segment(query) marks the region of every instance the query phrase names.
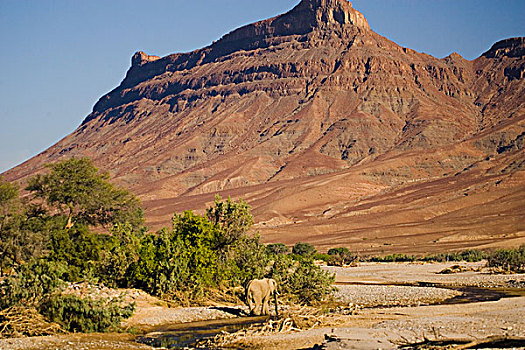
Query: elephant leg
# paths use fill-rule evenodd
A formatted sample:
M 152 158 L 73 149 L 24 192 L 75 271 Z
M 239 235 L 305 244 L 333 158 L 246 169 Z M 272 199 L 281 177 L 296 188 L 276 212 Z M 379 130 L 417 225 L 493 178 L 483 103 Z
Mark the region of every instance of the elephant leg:
M 254 296 L 254 315 L 257 316 L 261 315 L 261 298 L 257 296 Z
M 249 295 L 247 299 L 249 308 L 249 311 L 250 315 L 253 315 L 256 308 L 256 306 L 254 302 L 254 299 L 252 295 Z
M 269 315 L 269 297 L 267 296 L 265 296 L 262 301 L 262 314 L 265 315 Z

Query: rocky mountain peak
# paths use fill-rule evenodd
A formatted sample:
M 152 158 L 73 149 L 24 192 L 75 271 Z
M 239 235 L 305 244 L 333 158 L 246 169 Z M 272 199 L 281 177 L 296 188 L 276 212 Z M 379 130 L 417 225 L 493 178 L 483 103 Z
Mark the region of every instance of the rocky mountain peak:
M 366 19 L 361 13 L 354 9 L 349 1 L 345 0 L 302 0 L 298 5 L 286 13 L 279 16 L 242 27 L 226 35 L 213 46 L 230 45 L 234 43 L 246 45 L 255 42 L 259 43 L 262 38 L 267 40 L 277 37 L 308 34 L 317 28 L 322 28 L 328 26 L 344 27 L 349 26 L 354 26 L 364 30 L 369 30 L 370 28 Z
M 345 0 L 297 0 L 297 5 L 287 13 L 238 28 L 209 46 L 187 53 L 176 53 L 161 58 L 138 51 L 132 58 L 132 65 L 121 85 L 101 98 L 78 129 L 36 157 L 5 174 L 9 181 L 22 181 L 44 169 L 44 164 L 71 157 L 89 156 L 118 182 L 139 195 L 145 204 L 148 227 L 168 226 L 173 213 L 189 209 L 204 210 L 216 194 L 249 200 L 265 241 L 292 244 L 303 238 L 329 249 L 334 241 L 365 253 L 383 254 L 386 241 L 395 251 L 426 253 L 439 246 L 446 250 L 462 240 L 471 248 L 474 236 L 483 246 L 523 232 L 525 165 L 523 158 L 525 127 L 525 38 L 513 38 L 496 43 L 483 57 L 469 62 L 456 53 L 440 59 L 399 46 L 369 29 L 366 19 Z
M 483 54 L 483 56 L 488 58 L 505 57 L 521 57 L 525 56 L 525 37 L 516 37 L 499 41 L 494 44 L 488 51 Z
M 343 25 L 351 24 L 359 27 L 369 29 L 369 25 L 363 15 L 352 7 L 352 4 L 346 0 L 302 0 L 301 2 L 291 13 L 295 11 L 299 13 L 305 17 L 315 18 L 314 22 L 317 26 L 320 24 L 335 24 L 337 23 Z M 311 12 L 310 16 L 304 16 L 305 12 Z

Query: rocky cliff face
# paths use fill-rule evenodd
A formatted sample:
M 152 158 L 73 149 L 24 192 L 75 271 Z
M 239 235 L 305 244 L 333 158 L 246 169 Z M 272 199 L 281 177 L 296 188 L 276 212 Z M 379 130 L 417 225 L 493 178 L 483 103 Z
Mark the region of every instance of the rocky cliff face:
M 261 228 L 271 240 L 274 232 L 282 233 L 292 241 L 302 222 L 320 234 L 311 236 L 312 241 L 319 244 L 330 234 L 340 231 L 341 242 L 347 244 L 356 232 L 370 232 L 372 211 L 393 200 L 392 225 L 409 221 L 423 222 L 434 215 L 469 207 L 463 191 L 475 182 L 480 193 L 499 193 L 501 187 L 519 194 L 509 205 L 493 210 L 513 212 L 509 232 L 520 232 L 524 201 L 523 167 L 525 163 L 523 149 L 525 105 L 524 60 L 525 45 L 523 37 L 498 42 L 477 60 L 467 61 L 457 54 L 439 59 L 404 48 L 371 31 L 365 18 L 347 0 L 304 0 L 286 14 L 237 29 L 208 47 L 188 53 L 170 55 L 162 58 L 139 52 L 133 56 L 131 67 L 121 85 L 101 98 L 79 128 L 73 133 L 43 153 L 8 173 L 9 179 L 22 179 L 40 170 L 45 163 L 72 156 L 90 156 L 118 180 L 140 194 L 148 208 L 152 225 L 164 223 L 175 209 L 203 207 L 216 193 L 240 195 L 251 200 Z M 415 210 L 413 219 L 404 216 L 408 204 L 423 198 L 408 197 L 405 204 L 397 202 L 404 190 L 416 183 L 425 197 L 450 203 L 450 208 Z M 459 227 L 445 230 L 425 226 L 417 231 L 435 235 L 458 234 Z M 395 228 L 377 224 L 374 232 L 393 233 Z M 376 205 L 362 213 L 359 204 L 375 200 Z M 356 227 L 352 223 L 356 214 L 369 218 Z M 450 185 L 445 179 L 462 180 L 465 186 Z M 495 223 L 494 230 L 500 232 L 504 226 Z M 434 181 L 444 181 L 442 189 Z

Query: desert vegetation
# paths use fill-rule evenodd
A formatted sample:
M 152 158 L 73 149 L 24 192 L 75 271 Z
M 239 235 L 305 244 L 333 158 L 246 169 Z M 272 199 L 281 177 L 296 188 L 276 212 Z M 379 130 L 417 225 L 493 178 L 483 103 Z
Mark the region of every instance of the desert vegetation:
M 316 260 L 324 261 L 328 266 L 348 266 L 360 261 L 363 262 L 460 262 L 479 262 L 485 260 L 487 261 L 487 267 L 492 268 L 494 272 L 511 273 L 521 273 L 525 271 L 525 244 L 517 248 L 490 250 L 467 249 L 467 250 L 442 253 L 421 256 L 398 253 L 381 256 L 361 256 L 357 253 L 353 253 L 347 248 L 343 247 L 331 248 L 326 254 L 322 253 L 313 253 L 312 257 Z
M 21 197 L 18 186 L 2 180 L 0 184 L 0 309 L 8 314 L 29 308 L 38 311 L 48 321 L 67 331 L 85 332 L 117 330 L 122 319 L 132 316 L 134 305 L 124 302 L 122 298 L 98 299 L 84 298 L 62 292 L 69 283 L 85 281 L 94 284 L 100 283 L 116 288 L 138 288 L 175 304 L 192 305 L 223 295 L 222 291 L 246 285 L 251 279 L 269 277 L 278 281 L 280 292 L 291 302 L 310 304 L 323 300 L 332 292 L 333 276 L 321 270 L 313 261 L 314 247 L 307 245 L 288 255 L 282 246 L 264 246 L 257 235 L 249 233 L 253 218 L 246 202 L 216 197 L 214 204 L 202 216 L 190 211 L 174 215 L 171 226 L 152 233 L 145 228 L 139 200 L 131 193 L 110 183 L 108 173 L 101 173 L 88 158 L 73 158 L 48 166 L 48 173 L 31 178 L 25 190 L 29 195 Z
M 492 267 L 508 272 L 521 273 L 525 272 L 525 245 L 523 245 L 518 249 L 501 249 L 496 251 L 487 256 L 488 262 L 488 266 Z
M 335 247 L 321 254 L 309 243 L 299 242 L 290 248 L 281 243 L 264 245 L 251 229 L 254 219 L 246 202 L 216 197 L 214 203 L 201 215 L 188 211 L 174 214 L 171 226 L 150 233 L 144 225 L 143 212 L 139 200 L 128 191 L 111 184 L 108 174 L 100 172 L 88 158 L 72 159 L 49 165 L 47 173 L 30 178 L 22 195 L 18 185 L 0 179 L 0 336 L 41 335 L 67 331 L 78 332 L 103 332 L 120 330 L 121 322 L 133 314 L 135 306 L 121 295 L 110 297 L 89 297 L 70 293 L 67 288 L 79 282 L 116 288 L 136 288 L 167 301 L 170 305 L 193 306 L 212 301 L 243 301 L 243 293 L 238 293 L 251 279 L 270 278 L 276 280 L 282 301 L 290 304 L 315 305 L 329 298 L 333 292 L 334 275 L 322 270 L 314 260 L 323 260 L 332 266 L 348 266 L 360 261 L 479 261 L 486 258 L 489 266 L 500 272 L 524 272 L 525 248 L 490 251 L 471 250 L 421 257 L 399 254 L 381 257 L 361 257 L 344 247 Z

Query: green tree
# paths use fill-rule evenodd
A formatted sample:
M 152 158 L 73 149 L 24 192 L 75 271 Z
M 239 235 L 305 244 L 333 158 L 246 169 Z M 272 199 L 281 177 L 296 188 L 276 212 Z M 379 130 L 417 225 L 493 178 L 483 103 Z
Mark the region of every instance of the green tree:
M 297 242 L 294 246 L 291 253 L 305 257 L 310 257 L 314 255 L 317 252 L 314 246 L 308 243 Z
M 211 285 L 214 279 L 214 275 L 217 270 L 217 254 L 214 246 L 218 239 L 219 235 L 217 228 L 204 217 L 195 214 L 191 211 L 186 211 L 181 215 L 175 214 L 173 221 L 173 229 L 175 238 L 180 239 L 184 246 L 182 258 L 189 261 L 189 266 L 192 273 L 193 281 L 196 285 L 202 284 L 207 285 Z
M 273 244 L 268 244 L 266 248 L 268 253 L 271 254 L 277 255 L 284 254 L 288 253 L 290 250 L 285 244 L 281 243 L 271 243 Z
M 116 187 L 109 182 L 109 173 L 100 173 L 89 158 L 72 158 L 47 166 L 51 170 L 49 174 L 35 176 L 29 179 L 26 189 L 32 192 L 35 197 L 44 199 L 50 207 L 57 210 L 67 218 L 66 228 L 71 228 L 75 223 L 93 226 L 127 222 L 137 228 L 143 221 L 141 206 L 137 198 L 124 189 Z
M 0 229 L 1 229 L 5 219 L 15 212 L 18 206 L 19 202 L 19 189 L 17 185 L 11 183 L 4 180 L 3 175 L 0 179 L 0 219 L 2 219 L 0 222 Z
M 245 234 L 253 224 L 253 217 L 250 211 L 250 206 L 240 198 L 238 202 L 232 201 L 229 196 L 224 202 L 220 196 L 216 195 L 214 205 L 207 209 L 206 215 L 209 221 L 220 228 L 221 234 L 217 243 L 219 249 L 232 244 Z
M 339 266 L 341 266 L 352 263 L 358 259 L 358 257 L 356 254 L 352 254 L 347 248 L 343 247 L 339 247 L 337 248 L 332 248 L 328 250 L 328 254 L 330 257 L 329 261 L 328 261 L 330 265 Z
M 106 284 L 112 287 L 128 287 L 128 273 L 130 266 L 139 260 L 139 253 L 141 246 L 141 242 L 142 232 L 135 232 L 130 224 L 115 224 L 110 232 L 112 240 L 111 244 L 101 252 L 101 262 L 98 274 Z
M 40 256 L 44 253 L 47 242 L 48 231 L 50 229 L 46 212 L 36 205 L 29 205 L 25 204 L 20 200 L 18 186 L 0 179 L 0 276 L 4 275 L 5 271 L 13 268 L 19 265 L 33 257 L 36 258 Z

